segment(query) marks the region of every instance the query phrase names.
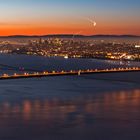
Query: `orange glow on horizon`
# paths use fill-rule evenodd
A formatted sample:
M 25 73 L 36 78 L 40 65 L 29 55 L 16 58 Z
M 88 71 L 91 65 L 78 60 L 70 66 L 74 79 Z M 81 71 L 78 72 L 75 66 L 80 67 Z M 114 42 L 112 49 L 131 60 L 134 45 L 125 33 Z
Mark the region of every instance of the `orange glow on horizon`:
M 101 25 L 97 23 L 97 25 L 96 27 L 92 27 L 91 25 L 80 24 L 71 26 L 65 25 L 57 25 L 59 26 L 51 25 L 46 26 L 32 25 L 23 25 L 25 26 L 18 25 L 14 26 L 6 25 L 8 26 L 1 25 L 0 28 L 0 36 L 17 35 L 39 35 L 56 34 L 81 34 L 85 35 L 102 34 L 117 34 L 115 35 L 125 34 L 140 35 L 138 27 L 132 28 L 129 27 L 124 25 L 117 26 L 113 25 Z

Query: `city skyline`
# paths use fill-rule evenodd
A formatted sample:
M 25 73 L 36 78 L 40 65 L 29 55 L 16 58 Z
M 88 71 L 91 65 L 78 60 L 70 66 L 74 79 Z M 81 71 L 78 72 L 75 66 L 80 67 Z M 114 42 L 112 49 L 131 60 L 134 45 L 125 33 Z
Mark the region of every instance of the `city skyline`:
M 121 0 L 115 1 L 108 0 L 104 1 L 98 0 L 86 0 L 88 1 L 80 0 L 75 1 L 73 0 L 69 1 L 59 0 L 23 0 L 25 1 L 19 0 L 1 0 L 0 3 L 1 12 L 0 15 L 1 19 L 0 20 L 0 36 L 11 35 L 34 35 L 57 34 L 78 34 L 78 33 L 86 35 L 99 34 L 117 34 L 115 35 L 125 34 L 140 35 L 140 21 L 139 17 L 140 9 L 139 10 L 140 1 L 136 0 L 132 0 L 122 1 Z M 92 20 L 94 23 L 93 25 Z

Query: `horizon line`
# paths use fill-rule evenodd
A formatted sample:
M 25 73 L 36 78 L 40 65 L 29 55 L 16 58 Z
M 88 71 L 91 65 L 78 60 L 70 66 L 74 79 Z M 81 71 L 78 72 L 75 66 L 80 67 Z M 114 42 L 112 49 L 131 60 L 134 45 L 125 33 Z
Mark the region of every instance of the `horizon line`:
M 38 37 L 53 36 L 81 36 L 85 37 L 98 36 L 117 36 L 115 37 L 119 36 L 117 37 L 122 36 L 129 36 L 132 37 L 130 36 L 135 37 L 140 37 L 140 35 L 132 34 L 93 34 L 89 35 L 83 34 L 41 34 L 43 35 L 35 34 L 31 35 L 25 34 L 17 34 L 13 35 L 0 35 L 0 37 Z

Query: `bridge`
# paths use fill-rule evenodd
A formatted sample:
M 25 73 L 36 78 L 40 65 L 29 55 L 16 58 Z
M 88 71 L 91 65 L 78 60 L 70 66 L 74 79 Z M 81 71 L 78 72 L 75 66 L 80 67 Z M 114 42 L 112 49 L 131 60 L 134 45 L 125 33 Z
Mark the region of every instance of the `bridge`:
M 79 70 L 73 71 L 75 70 L 67 71 L 58 71 L 46 72 L 48 71 L 40 72 L 34 72 L 30 73 L 24 72 L 26 73 L 20 74 L 15 73 L 12 75 L 4 74 L 0 76 L 0 80 L 16 79 L 29 78 L 34 78 L 53 76 L 60 76 L 75 75 L 93 74 L 108 73 L 117 73 L 132 72 L 140 72 L 140 67 L 134 67 L 132 68 L 120 68 L 104 69 L 93 69 L 83 70 Z

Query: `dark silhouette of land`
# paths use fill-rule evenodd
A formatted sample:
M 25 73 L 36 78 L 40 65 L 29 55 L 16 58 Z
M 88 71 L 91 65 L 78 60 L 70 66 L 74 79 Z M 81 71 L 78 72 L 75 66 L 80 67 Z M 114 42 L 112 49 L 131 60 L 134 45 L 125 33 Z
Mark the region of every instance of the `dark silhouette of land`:
M 80 35 L 70 34 L 50 34 L 48 35 L 18 35 L 4 36 L 0 36 L 0 38 L 48 38 L 46 37 L 51 38 L 73 38 L 71 37 L 78 38 L 140 38 L 140 36 L 136 35 L 101 35 L 103 34 L 95 35 L 82 35 L 78 34 Z

